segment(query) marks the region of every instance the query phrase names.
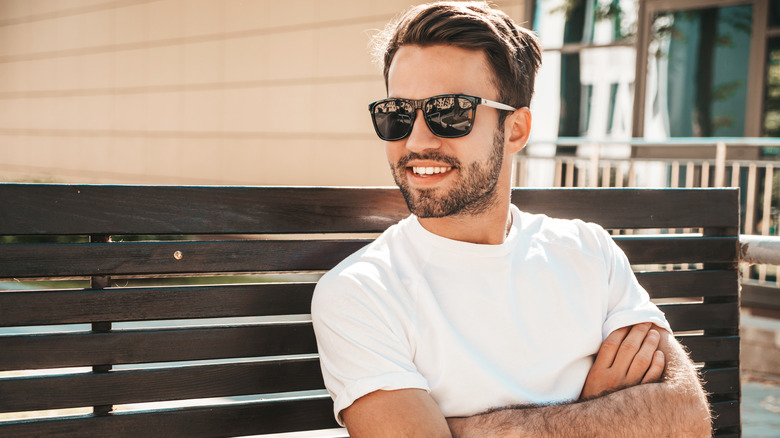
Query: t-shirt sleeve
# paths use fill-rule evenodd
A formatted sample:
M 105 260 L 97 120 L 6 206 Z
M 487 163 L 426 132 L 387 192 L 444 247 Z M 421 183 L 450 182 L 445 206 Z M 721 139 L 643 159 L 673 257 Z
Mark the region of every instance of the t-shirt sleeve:
M 312 303 L 312 319 L 316 336 L 324 382 L 334 402 L 334 414 L 339 424 L 343 425 L 340 413 L 357 399 L 374 391 L 416 388 L 430 391 L 427 381 L 417 370 L 413 362 L 413 347 L 410 342 L 409 325 L 397 315 L 407 315 L 402 302 L 391 298 L 380 281 L 370 282 L 332 271 L 322 278 L 316 287 Z
M 651 301 L 647 292 L 639 283 L 631 268 L 630 264 L 625 254 L 603 228 L 594 225 L 597 229 L 598 239 L 602 247 L 608 271 L 609 286 L 608 290 L 607 315 L 602 327 L 602 339 L 606 338 L 611 332 L 619 328 L 645 322 L 650 322 L 672 333 L 670 326 L 661 310 Z

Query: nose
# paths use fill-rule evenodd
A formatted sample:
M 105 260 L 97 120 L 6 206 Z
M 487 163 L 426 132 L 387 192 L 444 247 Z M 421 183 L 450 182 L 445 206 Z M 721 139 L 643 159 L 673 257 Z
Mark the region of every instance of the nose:
M 412 152 L 421 152 L 428 149 L 438 148 L 440 145 L 440 138 L 435 136 L 430 130 L 425 122 L 422 110 L 418 109 L 410 135 L 406 140 L 406 148 Z

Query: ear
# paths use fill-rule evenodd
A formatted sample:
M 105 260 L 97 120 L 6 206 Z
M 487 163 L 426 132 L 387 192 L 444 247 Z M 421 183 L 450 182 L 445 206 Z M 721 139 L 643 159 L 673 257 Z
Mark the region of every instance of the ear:
M 532 123 L 532 116 L 529 107 L 523 107 L 518 109 L 506 118 L 505 125 L 506 151 L 511 154 L 518 152 L 525 146 L 529 137 Z

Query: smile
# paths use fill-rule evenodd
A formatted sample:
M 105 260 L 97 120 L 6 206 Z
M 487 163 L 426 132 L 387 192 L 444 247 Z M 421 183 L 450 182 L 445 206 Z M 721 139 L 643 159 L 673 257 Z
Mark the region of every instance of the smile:
M 423 176 L 430 175 L 445 173 L 453 169 L 451 166 L 444 166 L 446 167 L 438 166 L 437 167 L 431 166 L 424 167 L 420 166 L 414 166 L 411 168 L 414 174 Z

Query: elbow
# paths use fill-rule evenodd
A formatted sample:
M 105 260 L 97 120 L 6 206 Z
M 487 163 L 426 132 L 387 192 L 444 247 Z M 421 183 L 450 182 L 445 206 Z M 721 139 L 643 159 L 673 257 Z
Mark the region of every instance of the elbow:
M 696 438 L 712 438 L 712 417 L 710 407 L 705 393 L 699 385 L 692 388 L 679 388 L 679 402 L 678 406 L 683 408 L 679 410 L 679 423 L 686 432 L 680 436 Z
M 702 407 L 697 408 L 692 417 L 689 425 L 692 433 L 689 435 L 693 437 L 712 438 L 712 420 L 709 405 L 705 400 Z
M 694 420 L 693 420 L 696 432 L 694 436 L 706 438 L 711 438 L 713 433 L 711 408 L 706 393 L 703 389 L 700 381 L 697 380 L 691 399 Z

